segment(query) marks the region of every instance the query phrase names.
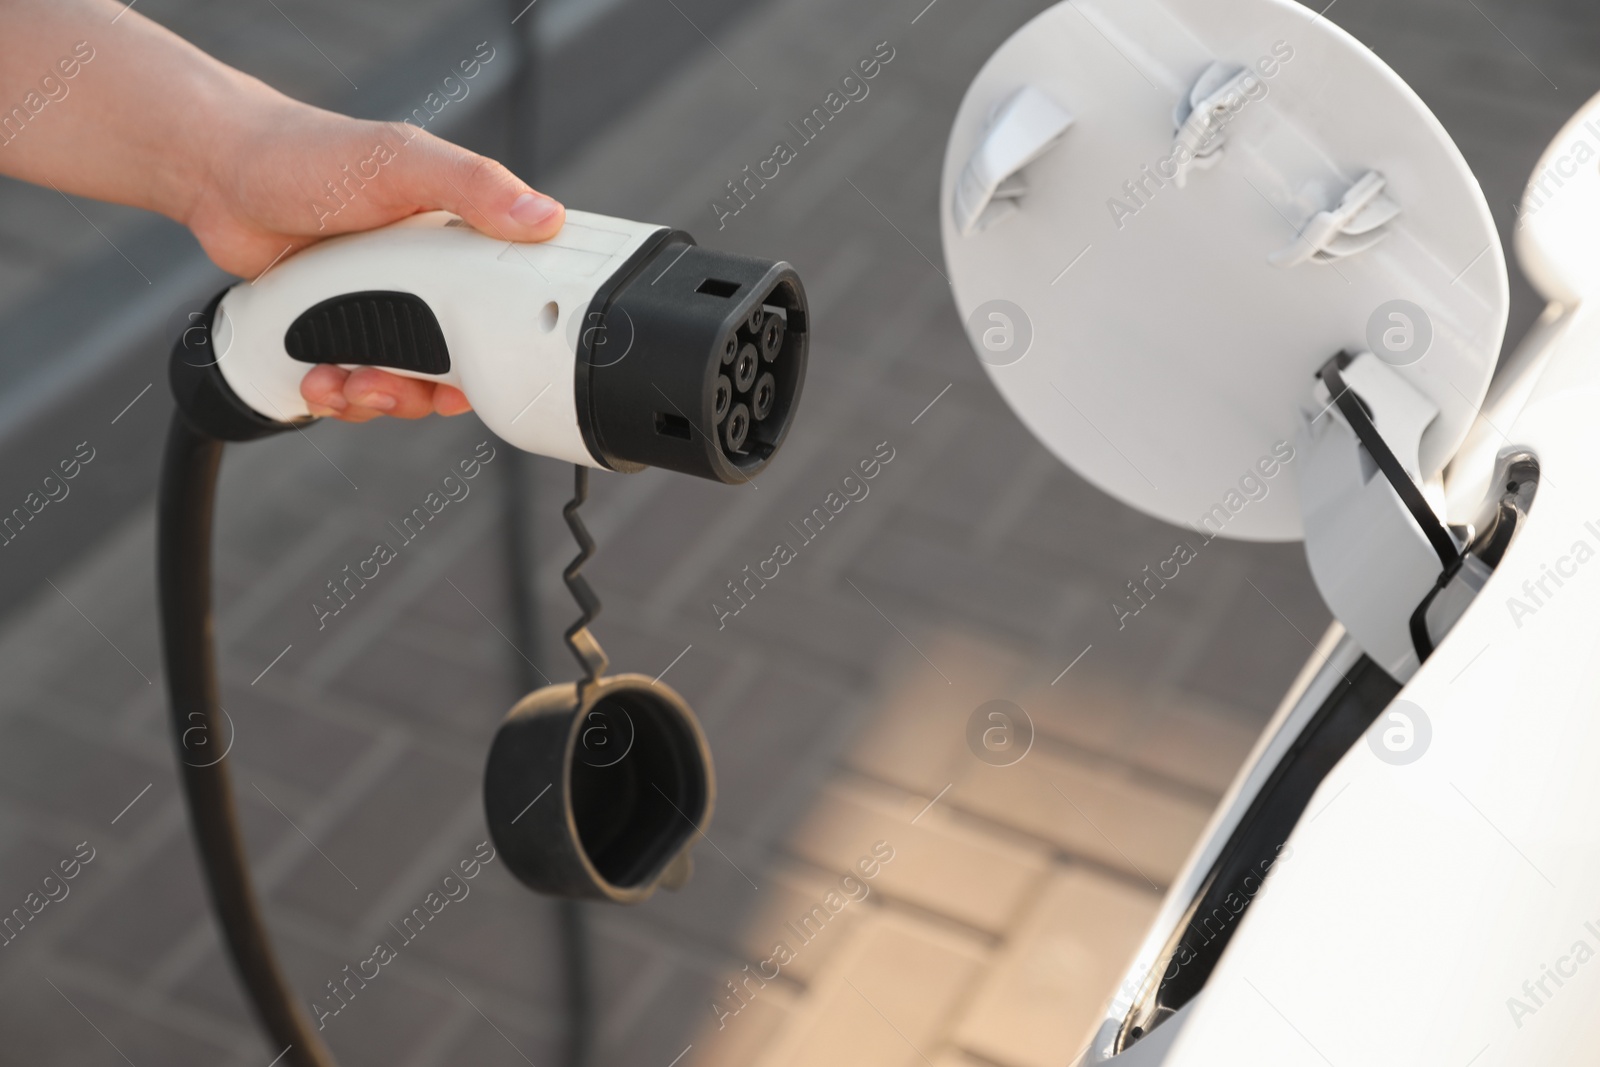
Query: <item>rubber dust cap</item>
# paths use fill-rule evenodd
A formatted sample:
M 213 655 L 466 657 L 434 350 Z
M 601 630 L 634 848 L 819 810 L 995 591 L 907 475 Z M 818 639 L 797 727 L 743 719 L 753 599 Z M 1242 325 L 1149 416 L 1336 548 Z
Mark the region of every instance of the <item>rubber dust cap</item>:
M 1290 540 L 1301 535 L 1293 461 L 1281 465 L 1320 366 L 1340 349 L 1375 351 L 1441 410 L 1421 441 L 1422 475 L 1435 474 L 1460 445 L 1484 396 L 1504 332 L 1508 301 L 1505 263 L 1488 206 L 1460 153 L 1422 101 L 1374 54 L 1326 19 L 1289 0 L 1120 0 L 1058 5 L 1040 14 L 1003 44 L 974 78 L 953 125 L 944 165 L 940 207 L 943 244 L 958 310 L 986 370 L 1019 417 L 1054 454 L 1104 491 L 1168 522 L 1191 525 L 1224 501 L 1232 514 L 1222 533 L 1247 539 Z
M 484 779 L 486 817 L 495 846 L 517 878 L 536 891 L 558 897 L 639 903 L 660 887 L 677 888 L 689 877 L 691 847 L 708 826 L 716 789 L 709 750 L 691 709 L 674 690 L 641 674 L 605 677 L 580 689 L 572 683 L 542 687 L 525 697 L 508 713 L 491 746 Z

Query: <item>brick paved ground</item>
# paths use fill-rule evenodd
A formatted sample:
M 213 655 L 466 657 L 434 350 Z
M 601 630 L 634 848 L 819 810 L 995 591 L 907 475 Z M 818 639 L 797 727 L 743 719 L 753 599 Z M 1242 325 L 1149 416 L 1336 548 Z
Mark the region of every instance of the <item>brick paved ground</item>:
M 1296 546 L 1221 545 L 1122 633 L 1105 605 L 1124 580 L 1169 551 L 1169 530 L 1107 500 L 1048 458 L 1012 420 L 969 353 L 934 261 L 937 165 L 954 105 L 977 64 L 1040 4 L 943 0 L 910 26 L 921 5 L 774 0 L 709 46 L 544 184 L 584 208 L 684 224 L 720 247 L 790 257 L 808 281 L 817 330 L 803 416 L 781 461 L 752 489 L 717 487 L 659 474 L 597 477 L 588 516 L 603 549 L 591 572 L 608 605 L 598 632 L 616 664 L 666 677 L 697 706 L 719 762 L 720 806 L 690 887 L 635 909 L 591 910 L 605 1064 L 770 1065 L 1061 1065 L 1077 1048 L 1166 884 L 1325 618 Z M 515 692 L 500 526 L 506 464 L 499 462 L 321 632 L 307 603 L 486 435 L 459 419 L 416 426 L 325 427 L 240 449 L 226 464 L 218 547 L 220 629 L 235 778 L 261 890 L 295 984 L 309 1000 L 483 838 L 477 783 L 488 738 Z M 153 523 L 147 508 L 9 616 L 0 646 L 0 906 L 10 908 L 82 840 L 96 851 L 70 891 L 0 952 L 0 1062 L 266 1065 L 269 1059 L 223 961 L 197 878 L 164 725 L 151 574 Z M 553 910 L 494 865 L 327 1028 L 328 1041 L 347 1065 L 555 1064 L 563 1030 Z M 1596 19 L 1583 4 L 1483 5 L 1526 59 L 1471 4 L 1346 0 L 1332 13 L 1391 61 L 1434 105 L 1490 188 L 1499 218 L 1550 132 L 1600 81 Z M 871 92 L 719 235 L 704 204 L 880 40 L 897 51 Z M 720 631 L 709 603 L 881 441 L 894 451 L 870 491 Z M 1028 708 L 1039 734 L 1028 756 L 1010 769 L 979 764 L 964 747 L 967 716 L 992 698 Z M 542 463 L 536 488 L 544 615 L 553 630 L 573 613 L 550 579 L 572 551 L 557 514 L 567 471 Z M 792 929 L 878 841 L 893 849 L 870 889 L 803 943 Z M 777 980 L 727 993 L 781 938 L 796 950 Z M 213 42 L 281 33 L 285 56 L 296 38 L 215 9 Z M 95 442 L 113 453 L 120 426 L 160 414 L 138 406 Z M 546 673 L 571 673 L 559 648 L 531 650 Z M 349 7 L 352 35 L 393 9 Z M 38 522 L 80 522 L 68 498 Z M 92 462 L 75 491 L 97 492 Z M 310 53 L 305 77 L 329 76 Z

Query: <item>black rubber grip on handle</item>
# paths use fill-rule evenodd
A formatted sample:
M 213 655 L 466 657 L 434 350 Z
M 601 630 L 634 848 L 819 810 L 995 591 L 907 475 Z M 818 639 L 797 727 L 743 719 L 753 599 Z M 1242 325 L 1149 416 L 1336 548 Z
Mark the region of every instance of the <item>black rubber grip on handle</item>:
M 293 360 L 311 364 L 333 363 L 369 365 L 427 374 L 444 374 L 450 370 L 451 363 L 443 332 L 431 308 L 417 295 L 395 291 L 366 291 L 343 294 L 320 302 L 297 317 L 284 334 L 285 350 Z

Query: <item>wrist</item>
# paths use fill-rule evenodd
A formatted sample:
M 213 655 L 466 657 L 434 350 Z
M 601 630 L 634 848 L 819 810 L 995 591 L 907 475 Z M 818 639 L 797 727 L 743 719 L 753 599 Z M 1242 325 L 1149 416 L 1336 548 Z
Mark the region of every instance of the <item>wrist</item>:
M 173 140 L 178 147 L 167 185 L 154 209 L 193 229 L 195 218 L 215 212 L 219 206 L 236 202 L 241 192 L 243 168 L 262 165 L 261 148 L 275 125 L 282 126 L 284 112 L 299 105 L 258 80 L 217 62 L 195 72 L 191 99 L 200 102 L 177 117 L 180 126 Z

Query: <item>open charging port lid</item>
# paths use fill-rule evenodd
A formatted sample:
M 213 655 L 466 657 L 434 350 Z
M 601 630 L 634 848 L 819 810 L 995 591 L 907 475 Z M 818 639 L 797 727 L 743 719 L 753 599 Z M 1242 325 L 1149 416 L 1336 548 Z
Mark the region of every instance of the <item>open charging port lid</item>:
M 1272 492 L 1238 507 L 1241 478 L 1260 478 L 1264 457 L 1282 482 L 1299 478 L 1280 446 L 1292 446 L 1319 368 L 1337 351 L 1374 351 L 1438 410 L 1419 440 L 1420 478 L 1436 476 L 1467 434 L 1493 374 L 1506 324 L 1509 288 L 1502 249 L 1481 190 L 1457 148 L 1419 97 L 1371 51 L 1317 13 L 1288 0 L 1078 0 L 1048 9 L 1015 33 L 984 65 L 965 95 L 948 141 L 940 201 L 943 247 L 958 310 L 994 384 L 1022 421 L 1062 461 L 1110 495 L 1166 521 L 1195 526 L 1222 504 L 1229 518 L 1205 529 L 1248 540 L 1293 540 L 1304 534 L 1295 492 Z

